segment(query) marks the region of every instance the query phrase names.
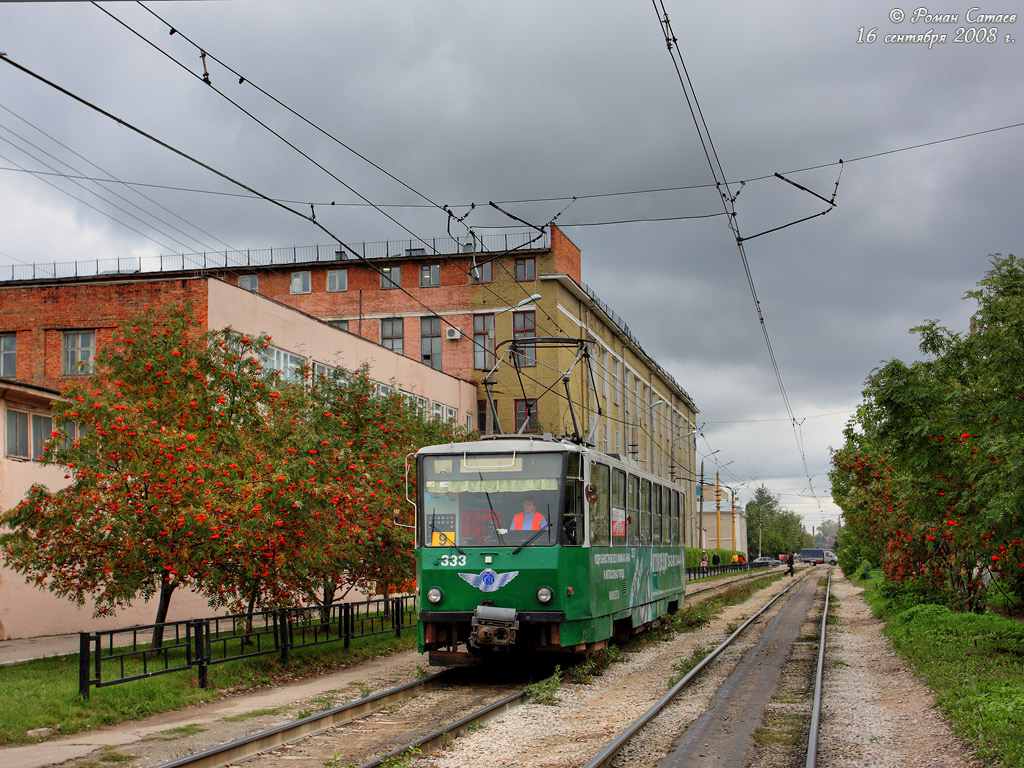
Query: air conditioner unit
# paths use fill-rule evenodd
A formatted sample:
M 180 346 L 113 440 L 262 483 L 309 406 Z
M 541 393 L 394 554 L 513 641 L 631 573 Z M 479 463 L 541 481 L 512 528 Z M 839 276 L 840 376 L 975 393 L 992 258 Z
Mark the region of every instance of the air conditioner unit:
M 449 340 L 458 340 L 462 335 L 459 329 L 452 327 L 447 327 L 446 330 L 446 338 Z

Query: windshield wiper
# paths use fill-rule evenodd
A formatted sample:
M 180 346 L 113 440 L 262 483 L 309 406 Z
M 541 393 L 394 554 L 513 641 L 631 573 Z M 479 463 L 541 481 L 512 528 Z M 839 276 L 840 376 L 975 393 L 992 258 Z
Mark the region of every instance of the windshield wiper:
M 431 533 L 439 533 L 443 541 L 457 550 L 462 556 L 467 554 L 456 544 L 454 540 L 449 537 L 448 533 L 444 531 L 440 531 L 437 529 L 433 515 L 430 517 Z
M 538 538 L 540 534 L 550 530 L 550 527 L 544 527 L 539 529 L 529 538 L 517 547 L 512 553 L 513 556 L 517 554 L 525 547 L 529 545 Z

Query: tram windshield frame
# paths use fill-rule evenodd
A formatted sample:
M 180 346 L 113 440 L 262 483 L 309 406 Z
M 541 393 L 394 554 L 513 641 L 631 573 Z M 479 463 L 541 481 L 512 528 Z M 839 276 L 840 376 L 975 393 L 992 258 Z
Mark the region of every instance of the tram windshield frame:
M 429 454 L 419 457 L 417 535 L 421 546 L 426 548 L 535 547 L 551 546 L 558 543 L 565 489 L 566 454 L 557 452 L 511 452 Z M 535 513 L 526 503 L 531 501 L 535 504 Z

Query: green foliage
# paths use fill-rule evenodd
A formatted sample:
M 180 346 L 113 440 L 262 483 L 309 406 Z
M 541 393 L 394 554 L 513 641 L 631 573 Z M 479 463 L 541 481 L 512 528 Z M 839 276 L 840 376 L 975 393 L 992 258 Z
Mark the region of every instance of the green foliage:
M 672 663 L 672 673 L 669 677 L 666 688 L 670 689 L 673 687 L 694 668 L 710 653 L 714 650 L 715 645 L 707 645 L 694 648 L 691 652 L 690 656 L 678 659 Z
M 380 764 L 385 768 L 407 768 L 413 764 L 418 755 L 422 754 L 422 750 L 414 746 L 410 746 L 402 754 L 384 758 Z
M 756 558 L 760 539 L 760 552 L 769 556 L 776 557 L 781 553 L 799 552 L 803 545 L 803 524 L 798 514 L 781 508 L 779 497 L 771 494 L 764 485 L 755 490 L 754 497 L 746 506 L 748 543 L 751 556 Z
M 552 675 L 545 679 L 526 686 L 526 690 L 530 699 L 537 703 L 552 706 L 562 701 L 558 694 L 562 686 L 562 669 L 557 665 Z
M 852 535 L 856 543 L 840 558 L 845 567 L 866 558 L 880 563 L 888 579 L 899 584 L 892 595 L 904 602 L 916 597 L 925 602 L 939 602 L 956 610 L 983 611 L 991 584 L 997 584 L 1008 605 L 1024 606 L 1024 486 L 1018 481 L 1024 471 L 1024 394 L 1020 374 L 1024 360 L 1024 263 L 1013 256 L 994 255 L 991 268 L 966 298 L 976 301 L 970 333 L 959 335 L 928 321 L 915 328 L 925 360 L 908 364 L 894 359 L 873 372 L 866 381 L 863 401 L 845 432 L 845 445 L 834 453 L 831 477 L 834 497 L 845 513 L 844 538 Z
M 868 571 L 871 567 L 871 563 L 867 560 L 863 560 L 860 564 L 855 573 L 856 578 L 860 580 L 866 580 L 868 577 Z

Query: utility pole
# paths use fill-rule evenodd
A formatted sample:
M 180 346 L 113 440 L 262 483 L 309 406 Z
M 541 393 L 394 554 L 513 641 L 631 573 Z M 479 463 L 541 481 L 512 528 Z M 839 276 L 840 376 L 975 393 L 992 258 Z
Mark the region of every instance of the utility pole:
M 721 510 L 720 497 L 721 493 L 720 488 L 720 474 L 716 469 L 716 548 L 721 549 Z
M 704 459 L 701 460 L 699 493 L 699 526 L 701 531 L 704 531 L 703 509 L 704 501 Z M 707 546 L 706 535 L 703 542 L 702 541 L 702 546 Z
M 732 522 L 732 547 L 734 551 L 738 549 L 736 545 L 736 494 L 733 490 L 732 495 L 731 524 Z

